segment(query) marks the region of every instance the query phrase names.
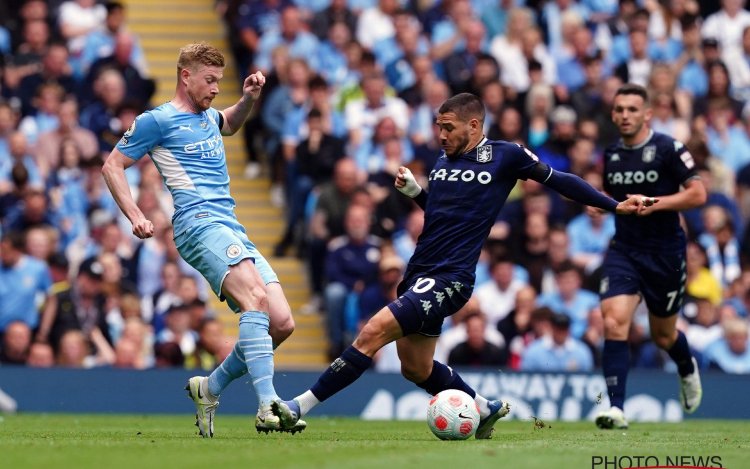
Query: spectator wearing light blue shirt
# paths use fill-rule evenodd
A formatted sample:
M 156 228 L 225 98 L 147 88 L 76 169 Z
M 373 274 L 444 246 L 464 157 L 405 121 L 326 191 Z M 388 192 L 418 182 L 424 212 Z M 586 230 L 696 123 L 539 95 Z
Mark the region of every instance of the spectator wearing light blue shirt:
M 604 254 L 615 231 L 615 218 L 592 207 L 586 207 L 584 212 L 571 220 L 567 226 L 567 230 L 569 241 L 569 252 L 572 262 L 589 273 L 594 271 L 601 264 Z
M 580 272 L 571 261 L 565 261 L 555 270 L 555 280 L 558 287 L 558 292 L 542 294 L 538 299 L 538 306 L 546 306 L 555 311 L 567 315 L 571 320 L 571 335 L 576 338 L 581 338 L 587 328 L 589 311 L 600 306 L 598 295 L 581 288 L 582 282 L 582 277 Z
M 269 73 L 272 67 L 271 59 L 273 50 L 282 45 L 286 46 L 290 57 L 306 60 L 309 66 L 314 70 L 318 70 L 317 54 L 320 43 L 313 34 L 304 30 L 298 7 L 289 6 L 281 11 L 280 28 L 269 31 L 261 37 L 255 59 L 255 66 L 265 73 Z
M 317 61 L 319 65 L 319 73 L 326 81 L 330 85 L 336 89 L 340 88 L 349 79 L 352 72 L 349 69 L 347 58 L 346 49 L 350 43 L 352 34 L 350 28 L 343 22 L 338 21 L 332 24 L 328 31 L 327 40 L 321 42 L 317 54 Z
M 32 330 L 39 328 L 38 337 L 46 341 L 52 322 L 56 303 L 51 295 L 52 280 L 48 266 L 43 262 L 23 253 L 25 242 L 24 236 L 19 231 L 12 231 L 4 233 L 0 244 L 0 283 L 9 288 L 1 292 L 0 303 L 3 307 L 0 311 L 0 334 L 12 321 L 21 321 L 28 325 Z M 47 319 L 40 319 L 40 315 Z
M 750 350 L 748 337 L 748 322 L 744 319 L 736 318 L 726 319 L 723 325 L 724 333 L 724 337 L 714 342 L 705 349 L 704 354 L 704 360 L 710 367 L 719 369 L 727 373 L 738 374 L 750 374 Z
M 570 318 L 564 314 L 554 313 L 551 319 L 551 334 L 539 338 L 532 342 L 524 352 L 521 361 L 521 370 L 525 371 L 546 372 L 584 372 L 593 370 L 593 358 L 590 349 L 581 341 L 571 336 L 569 331 L 571 323 Z

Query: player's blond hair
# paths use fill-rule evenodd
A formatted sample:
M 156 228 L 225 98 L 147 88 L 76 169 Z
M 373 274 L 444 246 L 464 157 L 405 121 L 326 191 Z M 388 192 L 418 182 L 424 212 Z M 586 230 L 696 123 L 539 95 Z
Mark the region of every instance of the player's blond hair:
M 215 47 L 203 42 L 186 45 L 180 49 L 179 57 L 177 63 L 177 70 L 178 76 L 183 69 L 192 69 L 197 65 L 221 67 L 225 67 L 225 59 L 222 53 Z

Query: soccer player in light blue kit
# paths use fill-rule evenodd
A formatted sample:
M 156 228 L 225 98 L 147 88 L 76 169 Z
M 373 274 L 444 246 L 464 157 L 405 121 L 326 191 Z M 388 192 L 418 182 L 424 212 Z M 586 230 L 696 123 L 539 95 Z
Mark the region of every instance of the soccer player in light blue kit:
M 223 55 L 211 45 L 200 43 L 185 46 L 179 52 L 176 93 L 172 100 L 138 116 L 104 163 L 103 176 L 119 207 L 131 222 L 133 234 L 142 239 L 153 236 L 155 227 L 135 203 L 126 180 L 125 171 L 146 154 L 150 155 L 172 195 L 175 208 L 173 219 L 175 242 L 181 256 L 206 278 L 214 292 L 240 315 L 239 340 L 223 363 L 207 377 L 196 376 L 190 379 L 186 388 L 196 407 L 196 421 L 201 437 L 212 437 L 214 416 L 220 394 L 230 382 L 248 373 L 260 403 L 255 425 L 258 431 L 299 431 L 305 428 L 304 422 L 292 428 L 281 426 L 279 420 L 270 410 L 271 403 L 278 399 L 273 383 L 273 344 L 279 344 L 293 332 L 294 324 L 289 305 L 273 270 L 248 237 L 234 214 L 235 203 L 229 192 L 229 180 L 222 135 L 232 135 L 244 124 L 265 82 L 264 74 L 257 72 L 244 79 L 242 97 L 236 104 L 222 111 L 212 108 L 211 103 L 218 93 L 225 63 Z

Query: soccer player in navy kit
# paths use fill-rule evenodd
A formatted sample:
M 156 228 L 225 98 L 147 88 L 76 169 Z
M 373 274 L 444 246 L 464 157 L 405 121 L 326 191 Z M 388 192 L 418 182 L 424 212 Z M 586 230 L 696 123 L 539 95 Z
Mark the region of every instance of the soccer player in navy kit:
M 682 304 L 686 276 L 685 263 L 686 237 L 680 225 L 678 211 L 704 205 L 707 194 L 697 175 L 693 158 L 683 144 L 666 135 L 653 132 L 648 125 L 651 115 L 646 88 L 628 83 L 616 92 L 612 115 L 622 137 L 618 143 L 607 148 L 604 155 L 604 190 L 617 200 L 622 200 L 629 194 L 644 194 L 658 197 L 660 203 L 639 209 L 639 215 L 651 215 L 645 218 L 616 216 L 616 232 L 603 263 L 600 289 L 601 305 L 605 328 L 605 341 L 603 353 L 603 372 L 607 384 L 611 408 L 596 415 L 596 425 L 605 429 L 625 429 L 629 425 L 623 414 L 626 378 L 629 364 L 628 334 L 634 312 L 643 298 L 648 308 L 651 335 L 656 345 L 665 350 L 677 364 L 681 386 L 680 400 L 685 411 L 692 414 L 699 406 L 702 394 L 697 364 L 690 351 L 684 334 L 676 329 L 677 314 Z
M 351 346 L 337 358 L 310 389 L 292 400 L 272 404 L 272 409 L 287 428 L 316 405 L 352 383 L 371 365 L 374 354 L 387 343 L 396 341 L 404 377 L 434 395 L 446 389 L 459 389 L 474 397 L 480 411 L 481 420 L 476 433 L 477 440 L 490 438 L 495 422 L 509 412 L 509 405 L 498 400 L 490 401 L 479 395 L 446 365 L 433 360 L 436 343 L 444 319 L 458 311 L 469 299 L 473 290 L 474 274 L 480 251 L 501 207 L 518 179 L 532 178 L 579 202 L 622 214 L 635 213 L 644 201 L 638 195 L 618 204 L 576 176 L 555 171 L 526 149 L 513 143 L 487 140 L 482 133 L 485 112 L 482 102 L 475 95 L 463 93 L 450 98 L 440 107 L 437 119 L 442 152 L 429 176 L 429 194 L 419 186 L 408 168 L 400 168 L 394 185 L 424 209 L 425 224 L 398 290 L 398 298 L 379 311 L 369 320 Z

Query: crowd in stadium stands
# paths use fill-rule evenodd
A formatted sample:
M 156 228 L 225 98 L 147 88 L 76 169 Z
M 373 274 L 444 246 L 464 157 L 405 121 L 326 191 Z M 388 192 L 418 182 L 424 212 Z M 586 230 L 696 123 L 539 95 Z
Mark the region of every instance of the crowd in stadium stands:
M 653 129 L 676 137 L 688 145 L 710 195 L 705 208 L 685 212 L 684 225 L 690 240 L 687 259 L 687 297 L 678 322 L 704 367 L 750 374 L 748 327 L 750 295 L 750 95 L 750 14 L 739 0 L 217 0 L 216 11 L 224 20 L 232 57 L 242 75 L 260 69 L 269 80 L 243 133 L 249 156 L 245 178 L 270 177 L 272 202 L 286 210 L 286 227 L 270 256 L 296 255 L 305 261 L 313 300 L 296 314 L 323 314 L 334 358 L 369 316 L 396 297 L 396 288 L 422 227 L 422 211 L 392 187 L 398 166 L 408 165 L 423 185 L 440 151 L 433 123 L 438 106 L 453 93 L 473 92 L 487 105 L 486 136 L 524 144 L 554 169 L 572 172 L 601 188 L 602 148 L 616 142 L 619 134 L 609 118 L 614 93 L 625 81 L 647 86 L 652 94 Z M 139 113 L 151 107 L 154 88 L 138 38 L 128 31 L 125 7 L 118 2 L 15 0 L 0 4 L 0 236 L 0 363 L 48 366 L 141 368 L 167 366 L 212 368 L 232 349 L 220 323 L 207 307 L 205 282 L 177 254 L 170 231 L 171 202 L 153 165 L 140 164 L 127 175 L 140 207 L 156 227 L 154 238 L 136 241 L 99 175 L 102 160 Z M 436 358 L 453 366 L 491 366 L 517 370 L 588 371 L 600 365 L 604 328 L 598 301 L 599 265 L 614 229 L 614 216 L 573 204 L 531 180 L 520 181 L 496 222 L 477 269 L 474 298 L 444 326 Z M 647 315 L 639 311 L 630 334 L 633 367 L 662 368 L 672 364 L 649 339 Z M 399 371 L 395 348 L 388 345 L 377 358 L 376 370 Z

